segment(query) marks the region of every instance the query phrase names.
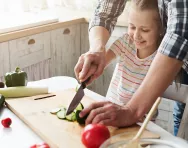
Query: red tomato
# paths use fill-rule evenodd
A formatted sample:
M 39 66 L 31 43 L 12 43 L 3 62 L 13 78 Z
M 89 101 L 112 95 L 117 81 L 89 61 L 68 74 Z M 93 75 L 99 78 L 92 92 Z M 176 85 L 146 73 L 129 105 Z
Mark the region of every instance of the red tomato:
M 84 129 L 82 133 L 82 139 L 81 139 L 83 144 L 88 148 L 99 148 L 102 143 L 110 137 L 110 133 L 107 127 L 103 125 L 99 124 L 90 124 L 88 125 L 84 128 Z
M 46 143 L 45 142 L 40 144 L 35 144 L 29 147 L 32 148 L 50 148 L 50 146 Z
M 10 118 L 6 118 L 2 120 L 1 123 L 5 128 L 9 128 L 10 124 L 11 126 L 12 120 Z

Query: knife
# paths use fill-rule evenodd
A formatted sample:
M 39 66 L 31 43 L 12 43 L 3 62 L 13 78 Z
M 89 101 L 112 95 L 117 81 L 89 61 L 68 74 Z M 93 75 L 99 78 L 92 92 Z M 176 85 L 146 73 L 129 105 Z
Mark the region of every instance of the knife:
M 73 98 L 71 102 L 68 107 L 67 112 L 66 110 L 66 115 L 68 115 L 74 111 L 74 110 L 78 105 L 84 96 L 85 94 L 84 95 L 84 90 L 86 87 L 87 81 L 88 83 L 91 77 L 88 78 L 88 79 L 81 83 L 81 84 L 77 92 Z

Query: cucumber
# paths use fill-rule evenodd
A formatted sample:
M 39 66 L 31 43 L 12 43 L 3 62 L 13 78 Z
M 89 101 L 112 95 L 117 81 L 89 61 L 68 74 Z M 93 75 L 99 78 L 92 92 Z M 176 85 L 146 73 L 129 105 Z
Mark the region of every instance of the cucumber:
M 67 110 L 64 106 L 62 107 L 56 108 L 50 111 L 50 113 L 55 114 L 56 114 L 59 119 L 65 119 L 69 121 L 76 121 L 80 124 L 85 124 L 85 121 L 88 115 L 87 114 L 84 118 L 80 118 L 79 115 L 80 112 L 82 112 L 80 111 L 84 109 L 84 107 L 82 103 L 79 103 L 75 110 L 75 111 L 70 114 L 66 116 L 66 110 Z
M 75 89 L 76 93 L 78 90 L 78 86 L 79 88 L 78 84 Z
M 72 113 L 66 116 L 65 118 L 69 121 L 75 121 L 76 119 L 76 117 L 75 112 L 72 112 Z
M 61 109 L 62 110 L 66 111 L 66 107 L 62 106 Z
M 64 114 L 66 114 L 66 110 L 59 110 L 61 111 L 57 112 L 57 117 L 60 119 L 65 119 L 66 115 Z
M 5 101 L 5 97 L 4 96 L 0 94 L 0 108 L 3 107 Z
M 55 108 L 51 110 L 50 113 L 55 114 L 61 110 L 61 108 Z
M 79 114 L 81 111 L 82 110 L 77 110 L 75 114 L 76 114 L 76 119 L 79 124 L 85 124 L 85 120 L 86 120 L 88 115 L 87 115 L 82 118 L 79 116 Z
M 76 108 L 75 110 L 83 110 L 84 108 L 83 104 L 80 102 Z

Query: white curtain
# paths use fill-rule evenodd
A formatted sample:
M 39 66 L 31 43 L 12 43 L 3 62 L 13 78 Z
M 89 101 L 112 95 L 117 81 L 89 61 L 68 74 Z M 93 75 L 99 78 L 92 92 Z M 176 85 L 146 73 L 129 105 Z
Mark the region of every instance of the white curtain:
M 72 7 L 78 9 L 90 9 L 90 10 L 95 8 L 98 2 L 98 0 L 0 0 L 0 13 L 4 12 L 9 13 L 30 12 L 34 12 L 47 9 L 50 8 L 54 8 L 52 7 L 59 6 Z
M 0 13 L 3 12 L 11 12 L 15 13 L 20 12 L 28 12 L 32 11 L 41 10 L 47 9 L 56 5 L 61 5 L 63 4 L 63 0 L 0 0 Z

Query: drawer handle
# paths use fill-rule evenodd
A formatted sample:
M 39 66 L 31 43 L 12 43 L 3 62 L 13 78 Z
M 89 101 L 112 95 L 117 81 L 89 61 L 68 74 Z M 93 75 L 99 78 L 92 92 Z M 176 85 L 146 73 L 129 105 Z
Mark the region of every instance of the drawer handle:
M 70 29 L 66 28 L 63 32 L 63 34 L 70 34 Z
M 35 40 L 34 39 L 30 39 L 28 42 L 28 46 L 29 45 L 35 44 Z

